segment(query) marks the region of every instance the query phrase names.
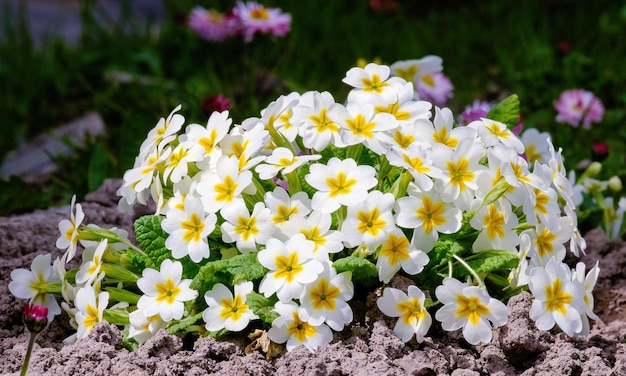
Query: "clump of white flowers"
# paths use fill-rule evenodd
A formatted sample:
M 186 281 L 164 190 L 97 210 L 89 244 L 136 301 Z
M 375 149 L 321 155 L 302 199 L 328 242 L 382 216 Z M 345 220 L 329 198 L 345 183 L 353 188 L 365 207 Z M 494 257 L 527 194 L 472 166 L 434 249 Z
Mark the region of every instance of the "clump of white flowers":
M 582 262 L 573 270 L 563 263 L 568 249 L 579 256 L 585 246 L 576 224 L 577 191 L 565 174 L 562 158 L 546 134 L 533 134 L 532 163 L 526 155 L 526 144 L 510 130 L 520 114 L 517 98 L 512 96 L 493 108 L 486 117 L 458 127 L 450 110 L 419 99 L 409 75 L 435 56 L 389 66 L 373 64 L 348 70 L 343 81 L 352 88 L 345 102 L 338 101 L 328 92 L 291 93 L 272 102 L 256 117 L 235 124 L 227 112 L 213 113 L 206 124 L 187 124 L 177 107 L 150 132 L 118 192 L 122 210 L 154 200 L 157 213 L 135 221 L 136 246 L 129 242 L 126 232 L 82 225 L 83 209 L 72 201 L 70 220 L 62 222 L 58 246 L 68 251 L 52 267 L 36 262 L 31 271 L 17 270 L 10 288 L 14 295 L 46 305 L 53 314 L 60 311 L 51 294 L 63 297 L 61 306 L 69 315 L 82 338 L 101 320 L 125 327 L 127 339 L 143 343 L 160 329 L 218 335 L 255 326 L 266 330 L 271 341 L 285 343 L 288 350 L 302 344 L 312 351 L 332 341 L 332 330 L 340 331 L 354 320 L 350 301 L 356 289 L 384 288 L 377 305 L 386 316 L 399 317 L 394 332 L 404 341 L 425 339 L 434 317 L 445 330 L 460 330 L 471 345 L 491 341 L 491 328 L 507 324 L 506 300 L 521 291 L 530 291 L 535 299 L 529 314 L 540 329 L 550 330 L 555 323 L 570 336 L 587 334 L 589 318 L 594 319 L 592 290 L 599 271 L 597 266 L 586 274 Z M 415 282 L 406 292 L 384 286 L 399 273 Z M 84 262 L 78 271 L 67 271 L 65 267 L 81 245 Z

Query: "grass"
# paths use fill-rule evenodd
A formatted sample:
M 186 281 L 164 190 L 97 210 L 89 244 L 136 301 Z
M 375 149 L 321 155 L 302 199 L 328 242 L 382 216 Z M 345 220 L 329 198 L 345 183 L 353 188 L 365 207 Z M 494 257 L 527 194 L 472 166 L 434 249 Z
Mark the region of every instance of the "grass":
M 108 177 L 120 177 L 132 164 L 146 133 L 180 102 L 188 122 L 205 123 L 209 115 L 202 111 L 202 98 L 220 92 L 233 100 L 232 116 L 237 123 L 250 116 L 256 116 L 270 101 L 291 91 L 328 90 L 340 101 L 349 89 L 340 82 L 346 72 L 360 57 L 370 61 L 377 58 L 386 63 L 433 54 L 444 58 L 444 72 L 455 85 L 454 97 L 448 104 L 456 114 L 475 98 L 496 100 L 516 92 L 521 99 L 524 126 L 550 132 L 556 145 L 564 147 L 567 167 L 572 168 L 580 161 L 591 156 L 591 143 L 606 142 L 612 151 L 604 169 L 605 178 L 617 173 L 626 181 L 624 163 L 626 132 L 626 72 L 621 68 L 626 51 L 622 38 L 626 33 L 626 5 L 618 1 L 524 0 L 513 3 L 495 0 L 459 2 L 448 0 L 432 4 L 407 0 L 399 1 L 396 12 L 372 11 L 368 1 L 267 1 L 263 4 L 279 7 L 293 16 L 292 32 L 282 40 L 260 37 L 247 44 L 238 38 L 215 44 L 198 39 L 180 20 L 197 4 L 227 11 L 234 2 L 223 1 L 203 2 L 167 0 L 168 17 L 157 36 L 148 28 L 139 26 L 128 11 L 110 27 L 101 26 L 92 14 L 105 12 L 93 1 L 85 2 L 82 17 L 84 33 L 77 48 L 68 47 L 61 40 L 49 39 L 38 50 L 22 19 L 4 19 L 5 38 L 0 43 L 0 108 L 5 124 L 0 142 L 0 161 L 19 144 L 91 110 L 99 111 L 108 127 L 108 138 L 93 140 L 72 158 L 58 159 L 61 173 L 42 186 L 31 187 L 16 179 L 0 183 L 0 215 L 67 203 L 74 192 L 81 198 Z M 603 100 L 607 111 L 604 122 L 587 131 L 555 123 L 552 104 L 562 90 L 580 87 L 592 91 Z M 111 79 L 112 72 L 125 72 L 136 78 L 125 84 Z M 263 89 L 257 79 L 259 73 L 271 82 Z M 559 51 L 559 44 L 565 42 L 572 48 L 567 54 Z

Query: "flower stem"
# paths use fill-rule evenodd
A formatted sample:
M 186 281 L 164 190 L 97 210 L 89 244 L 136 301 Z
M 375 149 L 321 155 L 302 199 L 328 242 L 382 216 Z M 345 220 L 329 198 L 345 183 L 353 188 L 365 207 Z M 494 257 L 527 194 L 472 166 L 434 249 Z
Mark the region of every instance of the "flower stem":
M 25 376 L 27 372 L 29 365 L 31 355 L 34 344 L 36 338 L 38 333 L 31 332 L 27 350 L 24 360 L 24 361 L 20 375 L 21 376 Z
M 476 271 L 469 266 L 464 260 L 457 255 L 453 253 L 452 257 L 456 260 L 464 267 L 465 267 L 472 276 L 478 283 L 481 288 L 486 289 L 484 282 L 476 272 Z

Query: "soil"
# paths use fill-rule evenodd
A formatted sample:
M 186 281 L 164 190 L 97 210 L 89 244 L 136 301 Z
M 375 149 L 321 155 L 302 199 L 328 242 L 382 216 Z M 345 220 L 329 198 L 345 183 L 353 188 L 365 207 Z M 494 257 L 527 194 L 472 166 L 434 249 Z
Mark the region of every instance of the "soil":
M 603 231 L 596 229 L 586 233 L 587 255 L 581 259 L 590 269 L 598 260 L 601 271 L 595 290 L 596 312 L 601 320 L 593 321 L 589 336 L 573 339 L 555 330 L 547 332 L 537 330 L 527 314 L 533 298 L 524 292 L 508 301 L 509 321 L 507 325 L 493 330 L 493 339 L 490 344 L 473 346 L 464 341 L 460 332 L 445 333 L 434 324 L 424 342 L 418 345 L 414 339 L 405 345 L 392 333 L 395 319 L 387 318 L 375 307 L 379 290 L 352 302 L 355 318 L 353 324 L 340 333 L 336 333 L 333 342 L 312 354 L 302 346 L 288 353 L 284 351 L 270 360 L 258 349 L 246 355 L 245 348 L 251 341 L 247 338 L 233 338 L 227 341 L 207 337 L 192 341 L 168 334 L 163 330 L 133 353 L 122 347 L 120 329 L 108 324 L 98 324 L 89 336 L 71 345 L 63 345 L 63 339 L 73 333 L 66 314 L 59 315 L 37 338 L 28 375 L 183 375 L 187 376 L 204 375 L 428 375 L 626 375 L 626 244 L 621 241 L 607 241 Z M 15 298 L 8 291 L 11 270 L 18 268 L 28 268 L 35 255 L 49 252 L 55 257 L 62 254 L 54 245 L 58 234 L 58 221 L 69 216 L 69 206 L 0 219 L 0 373 L 4 375 L 19 375 L 29 336 L 21 322 L 23 301 Z M 97 191 L 90 194 L 81 203 L 86 217 L 84 223 L 94 223 L 104 227 L 121 227 L 130 230 L 134 219 L 149 212 L 149 208 L 129 214 L 119 214 L 115 192 L 121 181 L 109 180 Z M 400 289 L 406 283 L 400 277 L 391 282 Z

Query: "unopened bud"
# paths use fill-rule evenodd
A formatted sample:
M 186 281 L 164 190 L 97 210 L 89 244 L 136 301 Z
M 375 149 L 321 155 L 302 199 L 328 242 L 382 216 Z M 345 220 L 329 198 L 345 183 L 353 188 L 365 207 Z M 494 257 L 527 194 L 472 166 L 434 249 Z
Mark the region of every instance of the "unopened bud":
M 602 165 L 600 162 L 594 161 L 589 166 L 586 171 L 586 175 L 590 177 L 592 177 L 596 176 L 600 173 L 602 169 Z
M 608 187 L 614 192 L 620 192 L 622 189 L 622 184 L 621 179 L 617 176 L 613 176 L 609 179 L 608 183 Z
M 25 303 L 23 317 L 23 321 L 29 332 L 34 333 L 39 333 L 44 330 L 48 323 L 48 308 L 46 307 L 30 303 Z

